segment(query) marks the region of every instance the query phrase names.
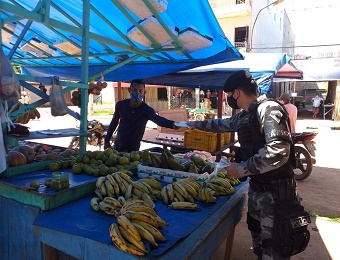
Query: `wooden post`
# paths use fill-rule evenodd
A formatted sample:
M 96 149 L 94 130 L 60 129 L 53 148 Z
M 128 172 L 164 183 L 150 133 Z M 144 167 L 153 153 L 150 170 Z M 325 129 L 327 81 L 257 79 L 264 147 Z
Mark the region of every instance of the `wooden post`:
M 118 101 L 122 100 L 122 86 L 121 82 L 117 82 L 118 88 Z

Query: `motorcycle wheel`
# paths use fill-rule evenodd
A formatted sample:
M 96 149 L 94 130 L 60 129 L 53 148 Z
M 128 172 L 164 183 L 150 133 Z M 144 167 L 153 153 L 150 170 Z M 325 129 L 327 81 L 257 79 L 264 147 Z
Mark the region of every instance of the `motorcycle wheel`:
M 296 180 L 303 180 L 305 179 L 311 174 L 313 166 L 311 156 L 307 150 L 302 147 L 298 146 L 294 146 L 295 152 L 296 163 L 296 167 L 294 170 L 294 175 Z

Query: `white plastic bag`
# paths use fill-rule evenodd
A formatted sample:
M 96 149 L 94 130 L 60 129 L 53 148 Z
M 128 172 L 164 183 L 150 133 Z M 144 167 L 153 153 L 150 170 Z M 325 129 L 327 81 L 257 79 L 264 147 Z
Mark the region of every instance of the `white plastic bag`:
M 4 96 L 4 98 L 8 101 L 13 100 L 17 100 L 21 98 L 20 87 L 20 83 L 15 73 L 9 60 L 3 52 L 4 51 L 0 50 L 0 96 Z
M 55 79 L 54 78 L 50 92 L 50 101 L 51 115 L 54 116 L 62 116 L 68 113 L 68 108 L 65 100 L 64 95 L 62 91 L 62 87 L 59 85 L 59 81 Z

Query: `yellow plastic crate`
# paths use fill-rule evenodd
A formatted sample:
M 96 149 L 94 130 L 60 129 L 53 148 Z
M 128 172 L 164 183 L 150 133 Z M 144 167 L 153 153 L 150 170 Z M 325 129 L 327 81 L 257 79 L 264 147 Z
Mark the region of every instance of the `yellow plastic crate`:
M 216 152 L 217 148 L 217 133 L 208 132 L 199 130 L 186 130 L 184 134 L 184 147 L 190 149 L 195 149 L 210 152 Z M 226 144 L 230 143 L 230 133 L 222 133 L 221 136 L 221 144 L 222 146 Z
M 184 134 L 184 147 L 190 149 L 195 149 L 210 152 L 215 152 L 217 148 L 217 134 L 215 133 L 207 132 L 199 130 L 186 130 Z

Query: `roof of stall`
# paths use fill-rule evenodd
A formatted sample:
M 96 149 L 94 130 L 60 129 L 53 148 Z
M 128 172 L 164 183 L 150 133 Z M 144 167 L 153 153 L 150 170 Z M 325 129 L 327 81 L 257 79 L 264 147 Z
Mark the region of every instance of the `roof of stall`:
M 241 55 L 225 36 L 217 21 L 207 0 L 111 0 L 71 0 L 0 0 L 0 8 L 2 49 L 12 62 L 20 66 L 23 74 L 39 77 L 52 76 L 57 76 L 63 79 L 80 80 L 84 74 L 88 74 L 88 80 L 92 77 L 97 78 L 104 74 L 106 81 L 122 81 L 155 76 L 204 65 L 243 59 Z
M 223 87 L 226 80 L 231 74 L 238 70 L 246 70 L 250 71 L 259 86 L 261 93 L 265 93 L 269 94 L 272 93 L 273 87 L 273 80 L 274 74 L 278 72 L 290 59 L 285 53 L 247 53 L 243 55 L 245 60 L 241 60 L 199 67 L 175 73 L 172 73 L 143 80 L 148 84 L 165 85 L 194 88 L 199 87 L 203 89 L 216 89 L 223 90 Z

